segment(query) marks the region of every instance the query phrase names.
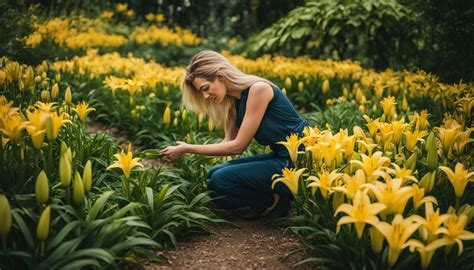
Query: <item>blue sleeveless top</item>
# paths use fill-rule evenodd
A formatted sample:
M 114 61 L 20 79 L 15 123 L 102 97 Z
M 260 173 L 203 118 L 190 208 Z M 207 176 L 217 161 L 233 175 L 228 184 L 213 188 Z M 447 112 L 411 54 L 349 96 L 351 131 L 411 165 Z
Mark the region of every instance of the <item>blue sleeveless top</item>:
M 289 154 L 285 146 L 281 144 L 276 144 L 277 142 L 286 141 L 286 136 L 288 136 L 292 133 L 295 133 L 301 136 L 304 128 L 310 124 L 300 116 L 289 100 L 278 87 L 272 86 L 274 94 L 272 99 L 269 103 L 258 129 L 254 137 L 259 144 L 264 145 L 269 145 L 272 150 L 278 157 L 289 158 Z M 237 128 L 240 128 L 245 114 L 249 88 L 241 92 L 241 98 L 236 100 L 235 104 L 236 108 L 236 120 Z

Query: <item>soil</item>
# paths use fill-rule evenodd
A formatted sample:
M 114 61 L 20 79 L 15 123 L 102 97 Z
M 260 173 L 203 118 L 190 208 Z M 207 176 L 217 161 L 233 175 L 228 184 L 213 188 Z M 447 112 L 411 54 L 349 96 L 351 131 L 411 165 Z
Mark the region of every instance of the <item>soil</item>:
M 263 220 L 249 221 L 236 219 L 230 221 L 238 226 L 224 225 L 214 225 L 212 228 L 213 234 L 196 236 L 187 241 L 178 242 L 177 248 L 172 250 L 166 251 L 158 254 L 163 254 L 169 261 L 163 264 L 156 264 L 148 262 L 144 263 L 143 268 L 148 270 L 155 269 L 312 269 L 319 268 L 314 264 L 304 264 L 297 266 L 293 265 L 304 259 L 307 251 L 297 236 L 289 232 L 284 233 L 282 229 L 272 227 L 266 224 L 269 220 Z

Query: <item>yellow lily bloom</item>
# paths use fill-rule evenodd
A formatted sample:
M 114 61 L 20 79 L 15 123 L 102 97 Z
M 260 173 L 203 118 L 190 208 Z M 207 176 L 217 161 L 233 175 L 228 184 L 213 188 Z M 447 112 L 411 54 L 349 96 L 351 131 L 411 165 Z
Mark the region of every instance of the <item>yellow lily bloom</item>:
M 429 115 L 427 110 L 422 110 L 420 113 L 416 112 L 410 118 L 410 120 L 413 125 L 414 122 L 415 130 L 426 130 L 427 126 L 429 125 L 428 118 Z
M 302 140 L 300 139 L 298 139 L 298 135 L 294 133 L 289 136 L 286 137 L 286 142 L 277 142 L 277 144 L 281 144 L 285 146 L 289 152 L 290 158 L 294 164 L 296 164 L 298 152 L 298 149 L 302 142 Z
M 373 184 L 368 184 L 364 185 L 373 191 L 378 202 L 382 203 L 387 206 L 385 210 L 380 215 L 385 219 L 386 215 L 393 213 L 398 214 L 402 214 L 408 201 L 413 195 L 413 191 L 411 187 L 401 187 L 402 181 L 399 179 L 390 179 L 390 175 L 385 175 L 387 183 L 384 183 L 377 181 Z
M 396 121 L 392 121 L 391 126 L 392 126 L 393 134 L 393 140 L 394 144 L 398 146 L 400 144 L 402 136 L 403 131 L 405 131 L 408 126 L 409 128 L 410 124 L 405 124 L 405 119 L 403 118 L 399 119 L 401 120 Z
M 357 235 L 359 239 L 362 237 L 363 231 L 366 223 L 373 225 L 377 224 L 379 220 L 376 216 L 377 214 L 386 208 L 386 206 L 380 203 L 371 203 L 368 195 L 367 194 L 368 190 L 366 188 L 364 191 L 358 190 L 355 195 L 352 204 L 343 204 L 338 207 L 336 211 L 334 216 L 341 212 L 345 213 L 349 216 L 344 216 L 339 219 L 337 223 L 336 233 L 338 233 L 341 225 L 345 224 L 354 223 L 356 228 Z
M 38 110 L 49 113 L 50 112 L 54 110 L 54 108 L 53 108 L 55 104 L 54 102 L 46 103 L 40 102 L 42 101 L 37 101 L 35 104 L 35 108 Z
M 424 141 L 423 138 L 424 137 L 429 134 L 425 131 L 422 131 L 416 130 L 413 132 L 409 130 L 407 130 L 402 133 L 405 135 L 406 142 L 405 146 L 408 151 L 413 152 L 417 142 L 420 141 Z
M 77 114 L 82 122 L 83 123 L 85 124 L 87 115 L 92 111 L 96 111 L 95 110 L 94 108 L 89 108 L 89 104 L 84 101 L 76 105 L 76 107 L 72 109 L 77 113 Z
M 324 199 L 327 199 L 328 194 L 332 192 L 331 188 L 334 182 L 341 178 L 344 175 L 341 173 L 337 173 L 337 170 L 334 170 L 330 173 L 322 169 L 322 173 L 318 173 L 318 177 L 314 176 L 309 176 L 306 180 L 312 182 L 307 185 L 312 188 L 313 195 L 318 187 Z
M 449 216 L 448 214 L 440 214 L 440 210 L 438 207 L 435 212 L 433 205 L 436 202 L 429 201 L 425 203 L 425 215 L 424 219 L 420 219 L 422 225 L 419 229 L 420 234 L 423 239 L 428 242 L 432 242 L 441 233 L 440 229 L 442 224 L 446 221 Z
M 128 152 L 126 153 L 122 150 L 120 154 L 115 154 L 114 156 L 117 160 L 106 169 L 108 170 L 114 168 L 121 168 L 124 174 L 127 178 L 129 178 L 131 171 L 134 167 L 142 167 L 143 169 L 143 165 L 139 162 L 140 158 L 133 158 L 133 155 L 131 151 L 131 144 L 129 144 Z
M 414 208 L 415 210 L 419 208 L 422 204 L 425 204 L 429 202 L 437 204 L 437 201 L 435 197 L 431 196 L 426 196 L 425 198 L 425 190 L 424 188 L 420 188 L 417 184 L 412 184 L 411 187 L 412 187 L 413 197 L 412 197 Z
M 45 122 L 49 116 L 49 113 L 38 109 L 33 112 L 26 110 L 27 117 L 28 119 L 26 128 L 32 139 L 33 145 L 36 149 L 41 149 L 43 145 L 44 139 L 45 130 L 44 127 Z
M 272 183 L 272 187 L 273 189 L 276 184 L 276 183 L 281 182 L 287 186 L 294 196 L 296 196 L 298 192 L 298 190 L 299 178 L 306 168 L 299 169 L 299 170 L 287 168 L 283 168 L 282 173 L 283 177 L 278 177 L 281 175 L 276 174 L 272 176 L 272 179 L 274 179 Z
M 46 123 L 47 128 L 46 130 L 49 141 L 52 141 L 56 139 L 59 134 L 59 131 L 62 126 L 67 123 L 71 123 L 71 121 L 69 120 L 64 119 L 64 113 L 58 116 L 59 115 L 55 112 L 51 114 Z
M 381 170 L 387 168 L 383 166 L 390 163 L 390 158 L 382 156 L 382 152 L 378 151 L 371 156 L 367 156 L 364 154 L 361 155 L 362 161 L 357 160 L 353 160 L 349 161 L 353 164 L 356 164 L 360 166 L 366 174 L 367 182 L 370 183 L 374 182 L 378 178 L 386 173 Z
M 462 240 L 474 240 L 474 233 L 469 231 L 465 230 L 467 220 L 467 216 L 464 214 L 459 215 L 454 214 L 449 214 L 448 218 L 444 221 L 444 227 L 439 229 L 439 232 L 444 234 L 444 237 L 449 240 L 452 244 L 457 243 L 459 248 L 458 253 L 458 257 L 463 251 L 463 245 Z
M 464 151 L 465 147 L 468 143 L 474 142 L 474 139 L 471 139 L 470 136 L 471 132 L 474 131 L 474 128 L 470 128 L 462 132 L 459 133 L 462 134 L 458 136 L 457 139 L 454 144 L 452 149 L 454 150 L 457 155 L 461 155 Z
M 426 245 L 422 242 L 418 240 L 414 239 L 410 239 L 407 243 L 411 252 L 415 251 L 416 250 L 419 252 L 421 261 L 421 265 L 422 269 L 427 269 L 436 250 L 441 247 L 450 244 L 449 240 L 448 240 L 444 238 L 440 239 L 436 239 Z
M 3 121 L 2 120 L 3 126 L 0 130 L 4 135 L 8 137 L 15 143 L 19 143 L 19 138 L 20 140 L 22 130 L 27 127 L 27 122 L 23 121 L 22 117 L 19 115 L 15 115 L 11 116 L 7 116 Z
M 305 146 L 314 146 L 318 140 L 320 131 L 318 127 L 314 127 L 306 126 L 303 131 L 303 135 L 304 137 L 303 142 Z
M 387 118 L 391 118 L 391 116 L 395 114 L 395 106 L 397 103 L 395 102 L 395 98 L 392 96 L 385 98 L 379 103 L 382 105 L 383 111 L 383 115 Z
M 416 177 L 412 175 L 412 170 L 408 169 L 405 167 L 402 168 L 395 163 L 392 163 L 392 166 L 396 169 L 387 169 L 388 172 L 394 176 L 395 176 L 395 179 L 399 179 L 402 181 L 402 185 L 406 184 L 410 180 L 416 183 L 418 183 L 418 179 L 416 179 Z
M 468 183 L 474 181 L 473 179 L 470 179 L 474 176 L 474 172 L 469 172 L 465 168 L 463 164 L 458 162 L 455 167 L 455 171 L 453 172 L 449 167 L 443 166 L 438 167 L 444 172 L 445 172 L 448 177 L 454 188 L 456 198 L 460 199 L 464 193 L 464 191 Z
M 451 125 L 451 127 L 449 128 L 437 127 L 435 129 L 437 132 L 437 137 L 440 139 L 443 151 L 444 157 L 448 158 L 451 153 L 451 150 L 456 140 L 461 136 L 462 136 L 462 132 L 460 130 L 460 126 L 458 125 Z
M 346 174 L 343 175 L 343 179 L 346 185 L 342 186 L 338 186 L 331 188 L 335 191 L 339 191 L 344 193 L 348 199 L 352 200 L 357 192 L 360 188 L 362 185 L 366 183 L 366 179 L 365 174 L 362 169 L 358 169 L 355 173 L 355 175 L 354 176 L 350 176 Z
M 410 237 L 418 228 L 421 224 L 419 221 L 420 217 L 416 215 L 409 216 L 405 220 L 401 214 L 397 214 L 394 218 L 391 224 L 384 222 L 380 222 L 373 224 L 385 238 L 387 241 L 389 246 L 388 257 L 388 262 L 389 266 L 393 266 L 397 260 L 402 250 L 410 244 L 406 242 Z
M 379 128 L 379 120 L 378 118 L 373 120 L 371 120 L 369 116 L 365 115 L 363 115 L 363 117 L 366 121 L 367 123 L 366 125 L 369 131 L 370 136 L 374 139 L 375 139 L 376 134 Z

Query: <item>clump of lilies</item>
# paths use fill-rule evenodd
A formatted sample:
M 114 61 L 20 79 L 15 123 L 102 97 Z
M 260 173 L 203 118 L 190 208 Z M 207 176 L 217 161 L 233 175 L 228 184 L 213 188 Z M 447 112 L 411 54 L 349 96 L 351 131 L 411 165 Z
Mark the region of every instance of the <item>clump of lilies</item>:
M 281 176 L 275 174 L 273 188 L 277 182 L 285 183 L 296 198 L 298 204 L 311 209 L 310 200 L 315 200 L 325 206 L 322 211 L 333 211 L 322 216 L 336 218 L 336 233 L 345 230 L 355 233 L 354 238 L 362 240 L 365 235 L 370 238 L 370 247 L 374 253 L 380 256 L 385 255 L 386 264 L 392 268 L 403 255 L 402 251 L 406 249 L 418 253 L 422 269 L 428 268 L 435 252 L 443 246 L 448 253 L 453 245 L 458 245 L 458 255 L 463 252 L 463 241 L 474 240 L 474 233 L 465 229 L 474 212 L 469 204 L 461 205 L 467 189 L 472 187 L 474 180 L 474 171 L 463 163 L 466 158 L 467 145 L 473 140 L 468 137 L 472 129 L 466 129 L 453 118 L 447 117 L 442 127 L 437 127 L 429 131 L 428 111 L 414 112 L 407 122 L 404 116 L 398 117 L 393 107 L 396 103 L 393 98 L 385 98 L 381 103 L 383 107 L 383 117 L 374 119 L 365 115 L 366 127 L 353 127 L 353 135 L 342 129 L 336 133 L 331 130 L 323 130 L 318 127 L 306 127 L 301 138 L 294 134 L 288 136 L 286 142 L 281 142 L 287 149 L 296 168 L 284 169 Z M 443 184 L 452 190 L 451 198 L 456 200 L 446 202 L 453 207 L 448 213 L 443 213 L 436 207 L 439 199 L 433 191 L 438 191 Z M 306 154 L 298 156 L 301 151 L 300 145 L 304 145 Z M 347 229 L 351 223 L 356 231 Z M 296 162 L 303 156 L 304 162 Z M 388 252 L 382 253 L 384 246 Z

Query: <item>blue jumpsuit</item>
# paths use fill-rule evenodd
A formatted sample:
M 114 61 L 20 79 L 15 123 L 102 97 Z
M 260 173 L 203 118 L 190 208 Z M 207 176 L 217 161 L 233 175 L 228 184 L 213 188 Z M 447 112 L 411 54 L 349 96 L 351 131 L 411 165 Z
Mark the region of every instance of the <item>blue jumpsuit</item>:
M 286 141 L 286 137 L 293 133 L 302 134 L 304 127 L 310 124 L 300 116 L 288 99 L 279 88 L 272 86 L 274 95 L 265 112 L 259 127 L 254 137 L 260 145 L 269 145 L 272 151 L 271 153 L 255 156 L 235 159 L 223 164 L 217 165 L 211 168 L 208 174 L 208 189 L 212 191 L 211 196 L 220 208 L 233 209 L 241 207 L 268 207 L 272 205 L 274 192 L 284 196 L 292 196 L 289 190 L 283 183 L 277 183 L 274 191 L 271 186 L 273 174 L 281 174 L 283 167 L 294 167 L 285 146 L 275 143 L 282 141 Z M 242 92 L 240 100 L 236 100 L 236 124 L 239 129 L 245 114 L 249 88 Z

